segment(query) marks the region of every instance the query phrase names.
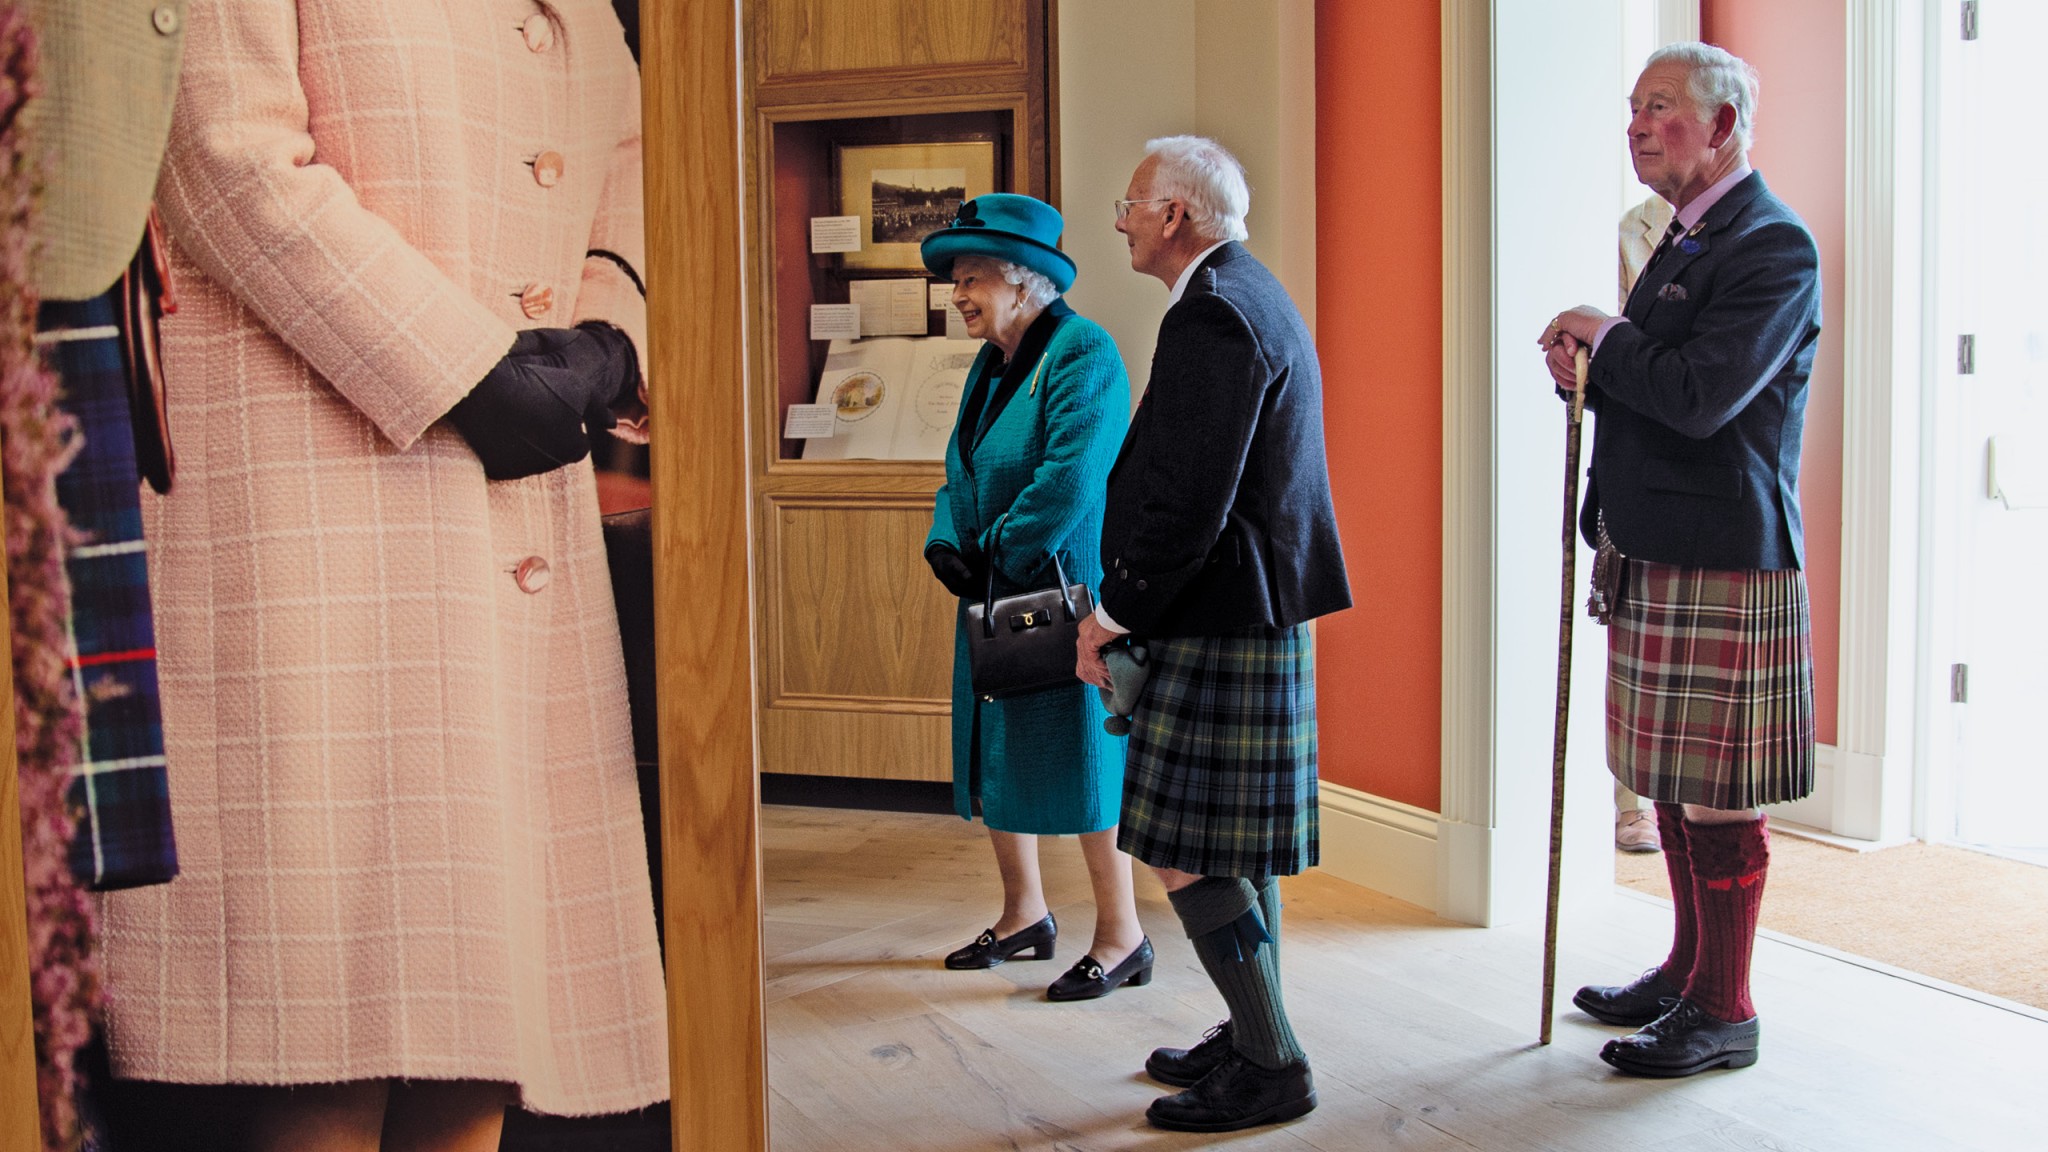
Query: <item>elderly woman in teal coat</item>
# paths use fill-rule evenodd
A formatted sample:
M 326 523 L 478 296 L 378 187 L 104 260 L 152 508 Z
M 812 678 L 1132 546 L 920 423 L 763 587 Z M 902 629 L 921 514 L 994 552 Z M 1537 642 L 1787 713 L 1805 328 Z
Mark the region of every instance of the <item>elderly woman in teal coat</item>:
M 989 832 L 1005 890 L 1001 917 L 976 940 L 945 958 L 948 969 L 988 968 L 1022 956 L 1043 960 L 1054 956 L 1057 927 L 1039 879 L 1038 836 L 1077 834 L 1090 876 L 1097 914 L 1090 951 L 1047 989 L 1051 1000 L 1080 1000 L 1150 981 L 1155 956 L 1136 916 L 1129 859 L 1116 847 L 1125 741 L 1104 731 L 1105 712 L 1096 689 L 1080 682 L 1017 698 L 984 702 L 970 690 L 964 602 L 985 596 L 990 566 L 998 596 L 1051 585 L 1057 553 L 1068 581 L 1093 586 L 1101 579 L 1100 535 L 1107 479 L 1129 419 L 1129 383 L 1119 354 L 1109 335 L 1059 299 L 1076 277 L 1073 261 L 1055 247 L 1063 222 L 1054 208 L 1028 196 L 993 193 L 963 202 L 953 223 L 925 238 L 922 256 L 931 272 L 948 280 L 970 336 L 987 341 L 968 378 L 925 553 L 934 573 L 963 603 L 957 623 L 952 697 L 955 800 L 962 817 L 972 819 L 977 807 Z

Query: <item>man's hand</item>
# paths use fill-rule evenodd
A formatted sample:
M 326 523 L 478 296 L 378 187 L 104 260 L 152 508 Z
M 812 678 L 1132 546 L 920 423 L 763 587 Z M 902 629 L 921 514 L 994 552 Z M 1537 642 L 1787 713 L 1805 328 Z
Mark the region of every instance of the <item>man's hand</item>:
M 1546 365 L 1557 388 L 1568 394 L 1578 389 L 1574 357 L 1581 346 L 1590 348 L 1601 327 L 1611 317 L 1592 306 L 1579 306 L 1558 314 L 1539 337 L 1538 344 L 1545 352 Z
M 1081 681 L 1109 690 L 1112 686 L 1108 667 L 1101 654 L 1102 649 L 1120 638 L 1118 634 L 1104 627 L 1091 612 L 1079 622 L 1076 675 Z
M 1567 396 L 1577 388 L 1575 356 L 1580 346 L 1579 342 L 1568 334 L 1561 334 L 1560 338 L 1546 349 L 1545 365 L 1553 379 L 1555 386 Z

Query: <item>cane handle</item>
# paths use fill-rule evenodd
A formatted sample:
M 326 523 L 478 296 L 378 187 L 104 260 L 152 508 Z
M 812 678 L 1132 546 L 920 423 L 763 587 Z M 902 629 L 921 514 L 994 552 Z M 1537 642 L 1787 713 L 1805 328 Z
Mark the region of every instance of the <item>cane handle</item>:
M 1589 354 L 1587 348 L 1582 345 L 1576 350 L 1574 359 L 1575 373 L 1575 387 L 1572 399 L 1572 418 L 1574 423 L 1578 423 L 1582 416 L 1589 369 Z

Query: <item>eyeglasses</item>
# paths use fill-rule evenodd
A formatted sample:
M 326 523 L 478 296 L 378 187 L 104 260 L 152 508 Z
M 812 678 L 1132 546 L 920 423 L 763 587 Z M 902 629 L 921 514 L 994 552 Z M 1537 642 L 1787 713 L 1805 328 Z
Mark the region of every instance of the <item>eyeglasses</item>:
M 1170 202 L 1173 198 L 1150 198 L 1146 199 L 1118 199 L 1114 201 L 1116 221 L 1121 222 L 1127 218 L 1132 206 L 1142 204 Z

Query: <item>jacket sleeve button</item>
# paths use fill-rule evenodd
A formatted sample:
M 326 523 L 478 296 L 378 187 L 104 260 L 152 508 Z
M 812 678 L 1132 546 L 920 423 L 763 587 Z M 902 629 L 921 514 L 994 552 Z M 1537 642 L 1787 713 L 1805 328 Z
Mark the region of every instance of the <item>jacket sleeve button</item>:
M 159 34 L 168 36 L 176 34 L 181 25 L 181 18 L 177 9 L 170 5 L 161 5 L 154 8 L 151 15 L 152 25 Z

